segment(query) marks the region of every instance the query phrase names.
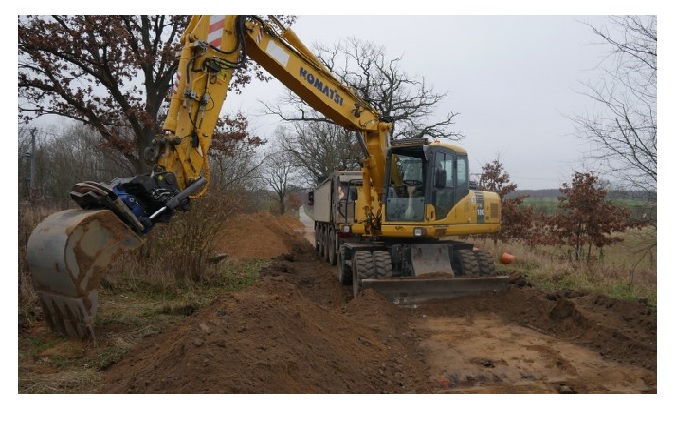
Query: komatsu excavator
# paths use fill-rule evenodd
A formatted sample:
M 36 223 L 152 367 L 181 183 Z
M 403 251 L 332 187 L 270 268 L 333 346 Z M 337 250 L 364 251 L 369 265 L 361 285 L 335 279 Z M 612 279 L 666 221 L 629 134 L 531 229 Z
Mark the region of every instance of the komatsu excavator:
M 167 222 L 175 213 L 189 211 L 192 200 L 205 195 L 209 178 L 208 154 L 212 136 L 233 74 L 251 58 L 312 107 L 340 126 L 357 132 L 364 155 L 361 170 L 343 186 L 351 196 L 338 205 L 354 210 L 350 217 L 320 224 L 317 244 L 338 252 L 341 281 L 354 284 L 354 294 L 367 287 L 381 290 L 397 300 L 407 298 L 454 296 L 458 291 L 501 290 L 505 282 L 494 273 L 494 262 L 487 253 L 475 251 L 471 244 L 446 239 L 453 236 L 496 232 L 500 227 L 500 199 L 496 193 L 476 191 L 469 186 L 467 154 L 462 148 L 420 139 L 390 140 L 392 124 L 338 79 L 308 50 L 293 32 L 271 16 L 268 21 L 254 16 L 198 16 L 193 16 L 181 40 L 182 48 L 168 113 L 161 132 L 144 153 L 145 160 L 153 166 L 151 173 L 102 183 L 88 181 L 76 184 L 69 195 L 82 208 L 58 212 L 46 218 L 34 229 L 27 243 L 28 266 L 49 327 L 56 332 L 82 338 L 94 336 L 94 320 L 98 306 L 98 288 L 102 273 L 116 254 L 137 248 L 155 224 Z M 342 189 L 338 182 L 331 189 Z

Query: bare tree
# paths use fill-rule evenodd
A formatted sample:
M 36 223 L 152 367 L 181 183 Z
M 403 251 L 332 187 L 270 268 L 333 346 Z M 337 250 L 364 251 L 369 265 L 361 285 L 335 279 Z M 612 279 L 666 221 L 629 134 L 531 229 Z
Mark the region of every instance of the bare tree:
M 238 143 L 231 146 L 231 148 L 225 153 L 213 149 L 209 154 L 210 158 L 211 182 L 214 186 L 222 190 L 234 190 L 251 191 L 260 188 L 258 183 L 260 172 L 260 168 L 263 162 L 258 153 L 250 144 Z
M 447 93 L 436 93 L 427 85 L 424 77 L 411 77 L 401 69 L 402 57 L 388 58 L 384 47 L 354 38 L 350 38 L 346 41 L 340 42 L 331 48 L 320 45 L 315 46 L 316 53 L 321 61 L 337 78 L 350 87 L 384 117 L 393 120 L 393 137 L 431 137 L 458 140 L 463 139 L 463 134 L 449 129 L 458 113 L 448 112 L 444 118 L 437 122 L 428 122 L 429 118 L 446 97 Z M 274 104 L 265 104 L 268 113 L 278 116 L 284 121 L 325 122 L 333 123 L 327 119 L 318 115 L 301 99 L 289 91 L 281 101 Z
M 391 119 L 393 123 L 392 137 L 421 137 L 446 138 L 457 141 L 463 138 L 463 134 L 450 130 L 458 113 L 449 112 L 439 122 L 429 121 L 434 112 L 446 97 L 446 93 L 436 93 L 427 84 L 423 77 L 411 77 L 401 69 L 402 57 L 388 58 L 383 47 L 352 38 L 331 48 L 318 45 L 314 48 L 323 64 L 340 80 L 375 108 L 383 118 Z M 297 135 L 286 132 L 282 138 L 285 149 L 291 152 L 296 164 L 304 168 L 310 180 L 315 183 L 334 170 L 357 169 L 362 153 L 356 142 L 355 134 L 345 130 L 314 110 L 288 89 L 279 101 L 264 104 L 267 113 L 276 116 L 289 123 Z
M 346 84 L 354 88 L 358 94 L 385 117 L 393 120 L 393 137 L 418 137 L 447 138 L 455 141 L 462 139 L 463 135 L 450 129 L 458 113 L 449 111 L 440 121 L 429 123 L 429 119 L 446 98 L 447 93 L 436 93 L 427 83 L 423 76 L 410 76 L 402 68 L 403 57 L 387 57 L 385 47 L 355 38 L 349 38 L 331 47 L 317 46 L 318 55 L 326 66 Z
M 36 190 L 37 149 L 42 133 L 37 131 L 37 128 L 19 127 L 18 136 L 18 191 L 19 199 L 28 199 L 40 194 Z
M 362 153 L 356 142 L 354 133 L 336 125 L 325 122 L 315 122 L 310 125 L 305 122 L 293 122 L 291 128 L 279 127 L 275 135 L 279 142 L 280 146 L 287 154 L 288 159 L 298 168 L 304 170 L 299 177 L 304 184 L 313 185 L 319 183 L 335 170 L 355 170 L 359 168 L 359 164 L 362 157 Z
M 26 134 L 20 140 L 20 162 L 19 171 L 20 187 L 29 180 L 32 187 L 31 198 L 43 199 L 60 207 L 66 207 L 71 204 L 69 193 L 75 183 L 86 179 L 110 180 L 128 170 L 128 162 L 120 159 L 120 153 L 100 149 L 100 134 L 92 128 L 74 122 L 64 127 L 36 128 L 23 132 L 35 137 L 35 148 L 27 145 Z M 20 192 L 27 193 L 25 186 Z
M 627 189 L 635 189 L 655 192 L 657 185 L 657 20 L 655 16 L 618 16 L 609 18 L 611 25 L 600 27 L 589 25 L 593 32 L 612 49 L 605 71 L 605 76 L 601 82 L 593 85 L 587 84 L 583 94 L 594 100 L 599 111 L 593 115 L 578 116 L 574 118 L 579 138 L 592 142 L 597 147 L 591 156 L 614 175 L 618 176 Z
M 261 178 L 264 184 L 265 189 L 271 189 L 274 199 L 278 204 L 278 208 L 279 214 L 283 215 L 286 211 L 285 206 L 288 195 L 292 187 L 292 183 L 297 169 L 290 158 L 288 152 L 283 150 L 278 150 L 270 153 L 265 159 L 261 172 Z

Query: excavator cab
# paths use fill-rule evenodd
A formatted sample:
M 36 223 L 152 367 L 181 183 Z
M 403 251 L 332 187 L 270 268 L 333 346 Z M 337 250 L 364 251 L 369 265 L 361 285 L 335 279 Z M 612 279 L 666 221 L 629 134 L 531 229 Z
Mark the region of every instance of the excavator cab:
M 389 149 L 387 175 L 386 179 L 390 183 L 385 187 L 386 197 L 386 206 L 385 221 L 390 222 L 419 222 L 445 219 L 457 201 L 469 195 L 468 160 L 466 153 L 438 143 L 431 144 L 427 139 L 406 140 L 402 146 Z M 428 213 L 427 205 L 432 207 Z
M 459 236 L 494 232 L 500 225 L 500 199 L 497 194 L 470 189 L 467 153 L 462 148 L 425 139 L 393 140 L 387 153 L 383 208 L 380 232 L 371 243 L 356 239 L 348 240 L 340 249 L 339 266 L 340 280 L 353 283 L 354 295 L 367 288 L 374 289 L 397 304 L 416 304 L 478 293 L 505 290 L 508 277 L 497 275 L 493 258 L 488 252 L 477 249 L 470 243 L 455 238 Z
M 426 184 L 428 163 L 422 146 L 413 146 L 398 149 L 391 152 L 389 160 L 389 185 L 386 189 L 386 220 L 392 222 L 419 222 L 423 221 L 425 214 L 426 195 L 427 189 Z

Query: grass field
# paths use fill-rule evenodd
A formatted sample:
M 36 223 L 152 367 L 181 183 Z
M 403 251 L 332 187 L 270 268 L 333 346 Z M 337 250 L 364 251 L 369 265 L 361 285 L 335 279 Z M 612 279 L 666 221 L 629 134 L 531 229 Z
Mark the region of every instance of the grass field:
M 633 198 L 616 198 L 609 200 L 611 203 L 629 210 L 632 218 L 639 219 L 647 215 L 653 220 L 657 220 L 657 209 L 655 203 Z M 554 214 L 558 211 L 558 205 L 559 201 L 557 196 L 538 196 L 532 195 L 523 201 L 524 207 L 532 207 L 534 211 L 549 215 Z
M 639 230 L 635 229 L 616 235 L 624 238 L 624 242 L 614 244 L 594 251 L 591 261 L 577 261 L 572 259 L 573 253 L 570 247 L 558 246 L 538 246 L 530 247 L 518 242 L 493 244 L 492 240 L 477 240 L 476 245 L 492 252 L 498 260 L 504 252 L 515 255 L 515 262 L 509 265 L 497 264 L 499 270 L 510 272 L 519 272 L 535 285 L 550 289 L 565 289 L 584 290 L 606 294 L 611 297 L 623 299 L 646 299 L 654 312 L 657 308 L 657 263 L 656 230 L 652 226 Z

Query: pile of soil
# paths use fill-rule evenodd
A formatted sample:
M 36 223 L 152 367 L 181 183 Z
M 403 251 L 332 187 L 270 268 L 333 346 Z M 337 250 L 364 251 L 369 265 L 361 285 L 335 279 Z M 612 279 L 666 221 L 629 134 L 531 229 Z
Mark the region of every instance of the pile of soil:
M 620 392 L 657 392 L 657 321 L 642 301 L 622 302 L 594 294 L 564 291 L 547 293 L 519 280 L 506 291 L 411 308 L 396 307 L 374 291 L 366 290 L 353 300 L 349 287 L 339 284 L 335 268 L 316 256 L 314 247 L 305 239 L 301 224 L 290 217 L 276 218 L 267 212 L 239 218 L 222 244 L 228 254 L 237 257 L 277 257 L 261 272 L 257 283 L 245 291 L 230 293 L 195 313 L 173 330 L 147 339 L 105 373 L 102 393 L 434 393 L 457 392 L 557 392 L 567 393 Z M 493 346 L 502 341 L 515 353 Z
M 295 238 L 291 243 L 292 251 L 280 257 L 261 273 L 259 281 L 248 290 L 226 294 L 214 304 L 193 314 L 188 322 L 157 338 L 150 338 L 107 372 L 104 393 L 385 393 L 430 392 L 426 379 L 427 367 L 420 352 L 415 351 L 415 337 L 410 331 L 401 334 L 397 331 L 407 323 L 407 312 L 389 303 L 375 292 L 367 292 L 362 296 L 348 303 L 348 291 L 339 287 L 335 274 L 325 272 L 327 264 L 317 259 L 313 247 L 305 239 Z
M 298 220 L 287 215 L 276 216 L 269 212 L 264 211 L 259 213 L 241 215 L 229 220 L 216 241 L 220 251 L 231 257 L 240 258 L 273 258 L 289 252 L 292 247 L 292 241 L 300 238 L 305 229 L 303 224 Z

